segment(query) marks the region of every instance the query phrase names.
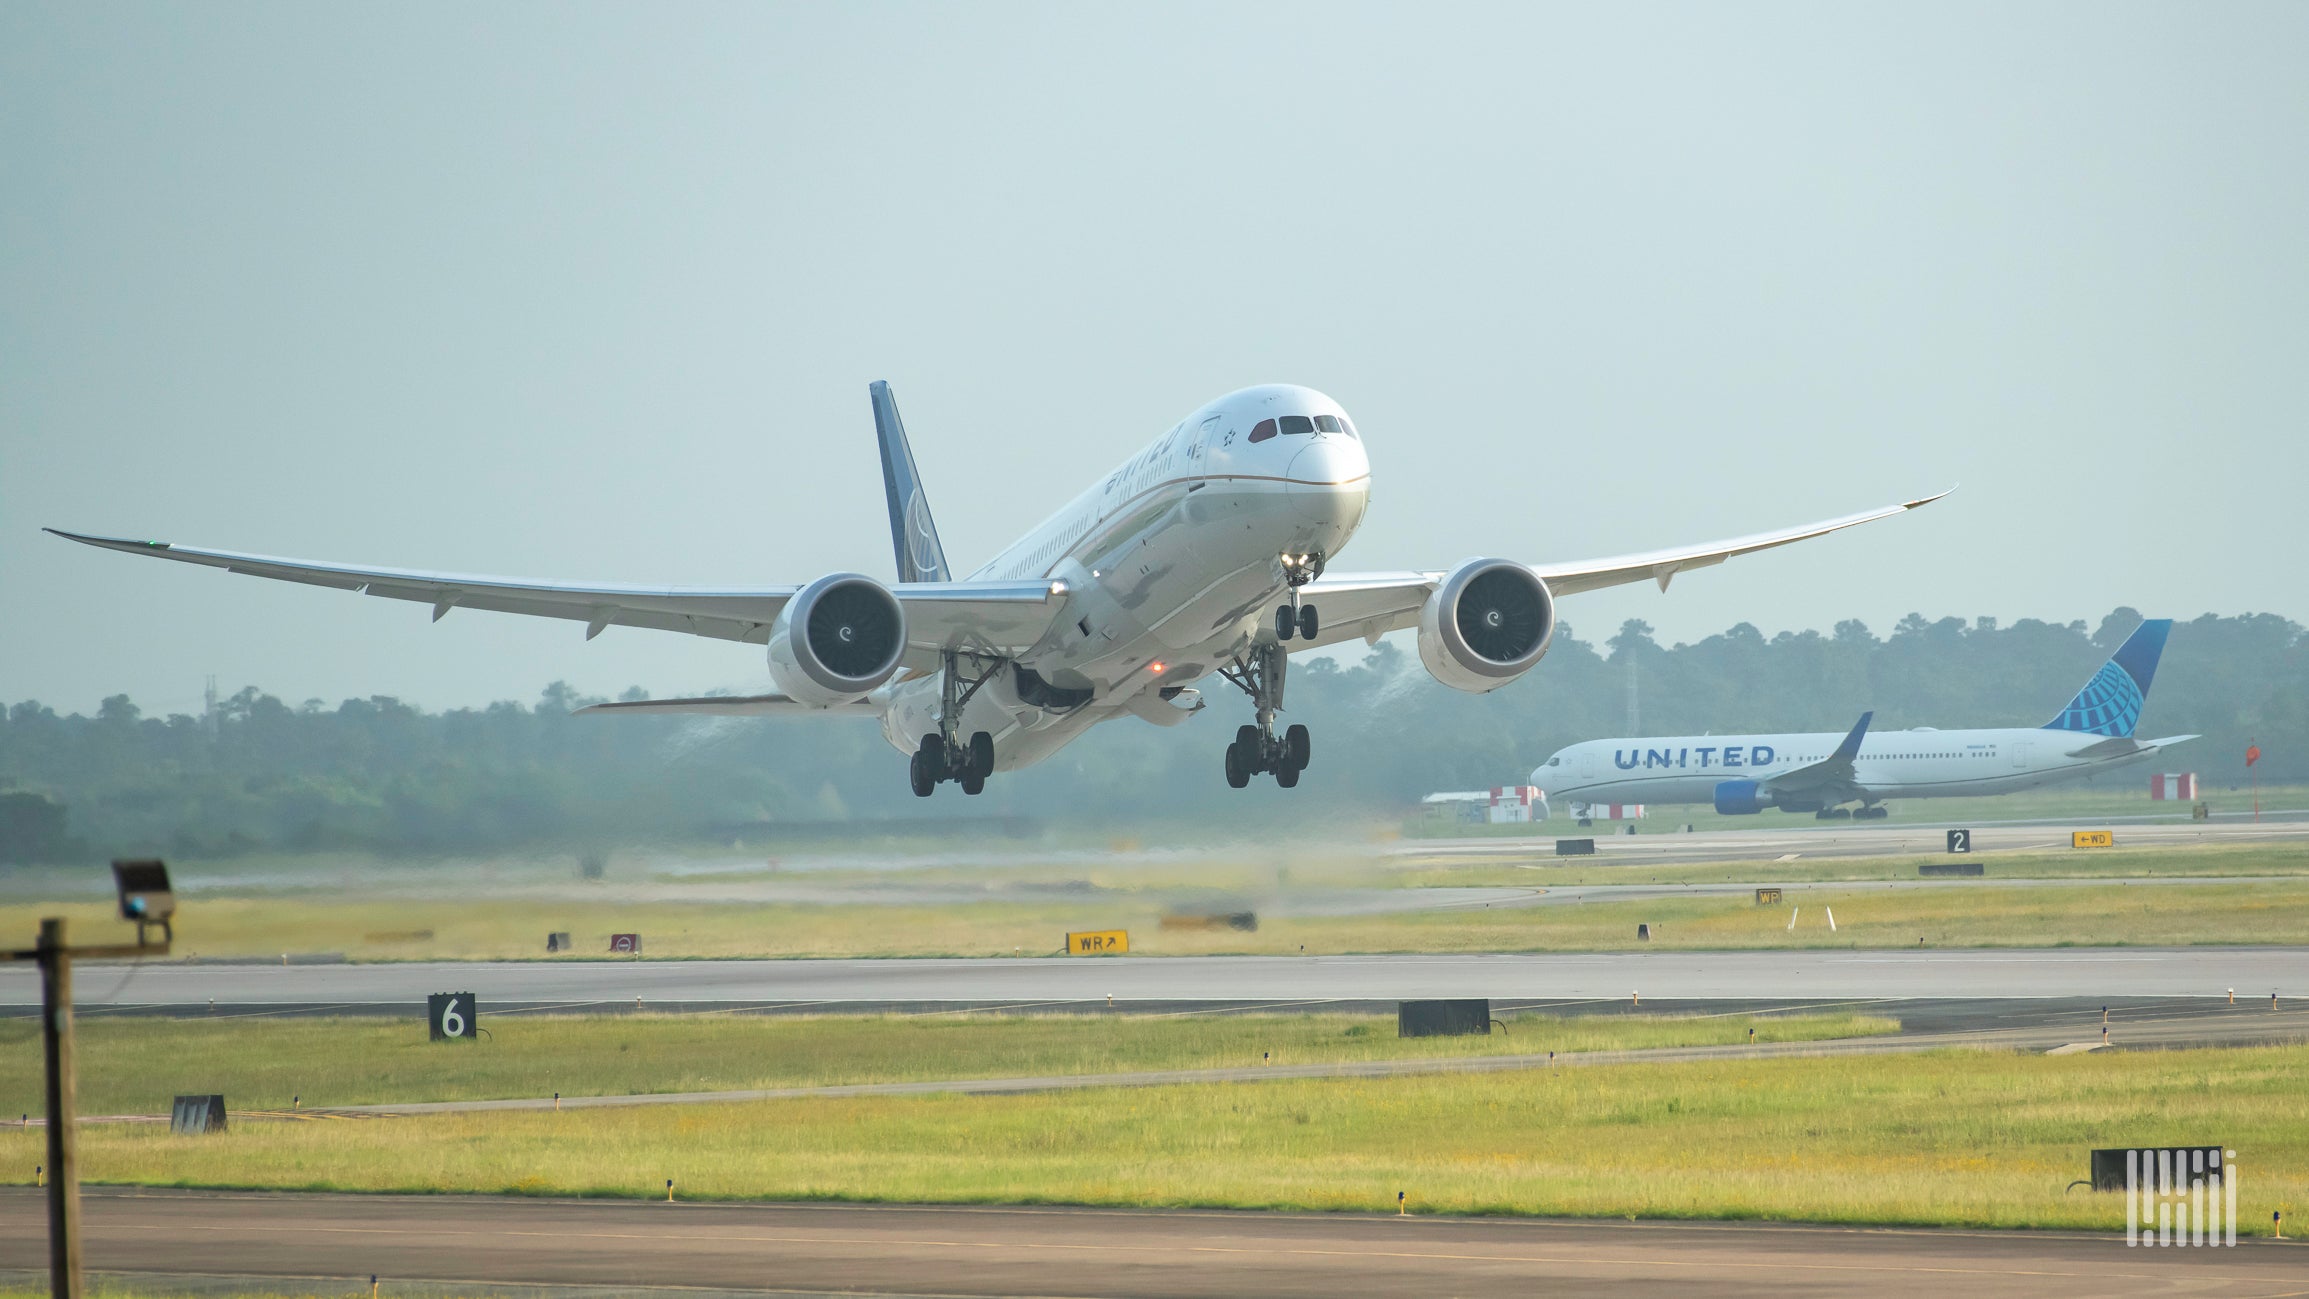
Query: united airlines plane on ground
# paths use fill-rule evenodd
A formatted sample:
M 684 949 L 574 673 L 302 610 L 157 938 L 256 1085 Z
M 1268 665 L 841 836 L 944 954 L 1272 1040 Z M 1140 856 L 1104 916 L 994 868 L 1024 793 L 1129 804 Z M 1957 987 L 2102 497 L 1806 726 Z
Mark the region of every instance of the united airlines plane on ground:
M 911 788 L 924 797 L 947 780 L 976 795 L 991 773 L 1046 759 L 1096 722 L 1129 716 L 1167 727 L 1205 706 L 1196 684 L 1215 677 L 1248 695 L 1253 716 L 1225 747 L 1224 774 L 1239 789 L 1260 772 L 1291 788 L 1311 760 L 1308 728 L 1274 725 L 1283 706 L 1287 653 L 1416 626 L 1422 662 L 1441 683 L 1472 693 L 1498 689 L 1530 671 L 1549 648 L 1558 596 L 1673 575 L 1914 509 L 1935 496 L 1809 525 L 1719 542 L 1584 562 L 1533 564 L 1477 557 L 1445 569 L 1346 574 L 1326 572 L 1364 518 L 1371 476 L 1362 436 L 1339 404 L 1310 388 L 1271 384 L 1228 394 L 1193 412 L 967 578 L 951 573 L 888 385 L 871 385 L 897 566 L 896 584 L 839 572 L 796 587 L 652 586 L 528 580 L 302 561 L 126 539 L 59 533 L 92 546 L 431 605 L 435 620 L 462 608 L 572 619 L 591 637 L 611 626 L 641 627 L 764 645 L 775 694 L 599 704 L 587 712 L 878 717 L 889 742 L 910 757 Z
M 1754 814 L 1770 807 L 1828 818 L 1882 819 L 1886 799 L 1994 795 L 2080 777 L 2138 762 L 2194 735 L 2139 741 L 2132 738 L 2172 622 L 2144 621 L 2061 712 L 2041 727 L 1941 731 L 1931 728 L 1871 733 L 1872 713 L 1863 713 L 1851 732 L 1594 740 L 1560 750 L 1531 775 L 1553 797 L 1594 803 L 1711 804 L 1722 814 Z

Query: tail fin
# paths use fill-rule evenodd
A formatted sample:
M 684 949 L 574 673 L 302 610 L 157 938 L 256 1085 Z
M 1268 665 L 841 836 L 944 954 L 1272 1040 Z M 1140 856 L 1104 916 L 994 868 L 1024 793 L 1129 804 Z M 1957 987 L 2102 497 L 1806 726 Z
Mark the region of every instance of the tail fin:
M 2135 729 L 2171 626 L 2170 618 L 2145 620 L 2060 713 L 2041 729 L 2129 738 Z
M 942 582 L 952 580 L 895 402 L 887 382 L 876 380 L 869 386 L 882 464 L 899 582 Z

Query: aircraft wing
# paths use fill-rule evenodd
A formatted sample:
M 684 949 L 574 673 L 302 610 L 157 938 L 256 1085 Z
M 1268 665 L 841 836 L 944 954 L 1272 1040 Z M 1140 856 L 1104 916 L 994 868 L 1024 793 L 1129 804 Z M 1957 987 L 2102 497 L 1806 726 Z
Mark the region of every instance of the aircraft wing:
M 831 715 L 880 716 L 881 705 L 868 699 L 827 707 L 815 706 L 775 692 L 748 696 L 716 696 L 651 700 L 605 702 L 580 708 L 577 713 L 614 713 L 656 715 L 782 716 Z
M 46 529 L 66 539 L 107 549 L 224 569 L 229 572 L 333 588 L 431 605 L 436 622 L 453 609 L 476 609 L 564 619 L 584 623 L 588 640 L 610 625 L 640 627 L 745 642 L 766 643 L 772 622 L 799 586 L 743 587 L 652 586 L 546 581 L 306 561 Z M 1038 642 L 1063 605 L 1064 596 L 1045 581 L 901 583 L 890 588 L 907 611 L 909 666 L 936 667 L 936 651 L 949 647 L 1021 652 Z
M 1721 563 L 1727 559 L 1790 544 L 1920 508 L 1949 494 L 1945 491 L 1923 498 L 1801 526 L 1691 546 L 1577 562 L 1530 565 L 1556 596 L 1570 595 L 1643 580 L 1655 580 L 1664 593 L 1675 574 Z M 1322 626 L 1313 644 L 1294 642 L 1292 648 L 1313 648 L 1361 637 L 1373 641 L 1386 632 L 1416 625 L 1421 605 L 1449 574 L 1441 570 L 1328 575 L 1301 589 L 1301 599 L 1318 604 Z
M 1855 761 L 1863 739 L 1874 714 L 1870 711 L 1862 714 L 1855 725 L 1830 756 L 1819 761 L 1770 778 L 1766 783 L 1773 792 L 1803 794 L 1831 792 L 1847 796 L 1857 792 Z

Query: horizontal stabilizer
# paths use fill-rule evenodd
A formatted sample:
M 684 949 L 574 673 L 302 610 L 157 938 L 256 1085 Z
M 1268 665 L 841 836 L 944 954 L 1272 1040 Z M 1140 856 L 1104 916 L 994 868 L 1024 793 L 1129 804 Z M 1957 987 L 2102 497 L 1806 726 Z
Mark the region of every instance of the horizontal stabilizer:
M 723 696 L 611 702 L 592 705 L 576 710 L 577 714 L 617 713 L 651 715 L 739 716 L 880 716 L 880 707 L 866 700 L 823 708 L 779 694 L 771 693 L 751 696 Z

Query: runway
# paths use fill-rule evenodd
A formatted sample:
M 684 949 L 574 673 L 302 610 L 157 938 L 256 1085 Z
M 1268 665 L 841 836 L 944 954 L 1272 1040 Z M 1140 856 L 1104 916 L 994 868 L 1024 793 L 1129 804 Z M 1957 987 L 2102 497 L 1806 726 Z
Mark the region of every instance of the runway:
M 91 1189 L 83 1193 L 90 1272 L 103 1279 L 231 1278 L 325 1292 L 359 1288 L 374 1273 L 385 1295 L 434 1294 L 493 1284 L 549 1285 L 555 1292 L 932 1296 L 1075 1296 L 1100 1299 L 1226 1296 L 1515 1296 L 1606 1286 L 1634 1295 L 1941 1295 L 1960 1288 L 1974 1298 L 2130 1294 L 2273 1295 L 2298 1291 L 2309 1251 L 2296 1243 L 2248 1239 L 2232 1249 L 2128 1249 L 2121 1234 L 1869 1229 L 1742 1223 L 1671 1223 L 952 1206 L 681 1204 L 444 1196 L 387 1197 Z M 44 1262 L 43 1215 L 31 1188 L 0 1192 L 0 1280 L 30 1283 Z
M 472 990 L 487 1004 L 610 1006 L 790 1002 L 955 1003 L 1075 1001 L 1387 1001 L 1407 998 L 1468 997 L 1580 1000 L 1755 998 L 1800 1000 L 2184 997 L 2296 998 L 2309 994 L 2309 949 L 2290 947 L 2189 947 L 2181 948 L 1718 951 L 1493 955 L 1245 956 L 968 959 L 608 961 L 349 964 L 302 966 L 159 963 L 145 967 L 91 962 L 81 968 L 75 992 L 83 1012 L 135 1007 L 315 1008 L 421 1004 L 431 992 Z M 0 1006 L 37 1007 L 37 973 L 20 965 L 0 968 Z

